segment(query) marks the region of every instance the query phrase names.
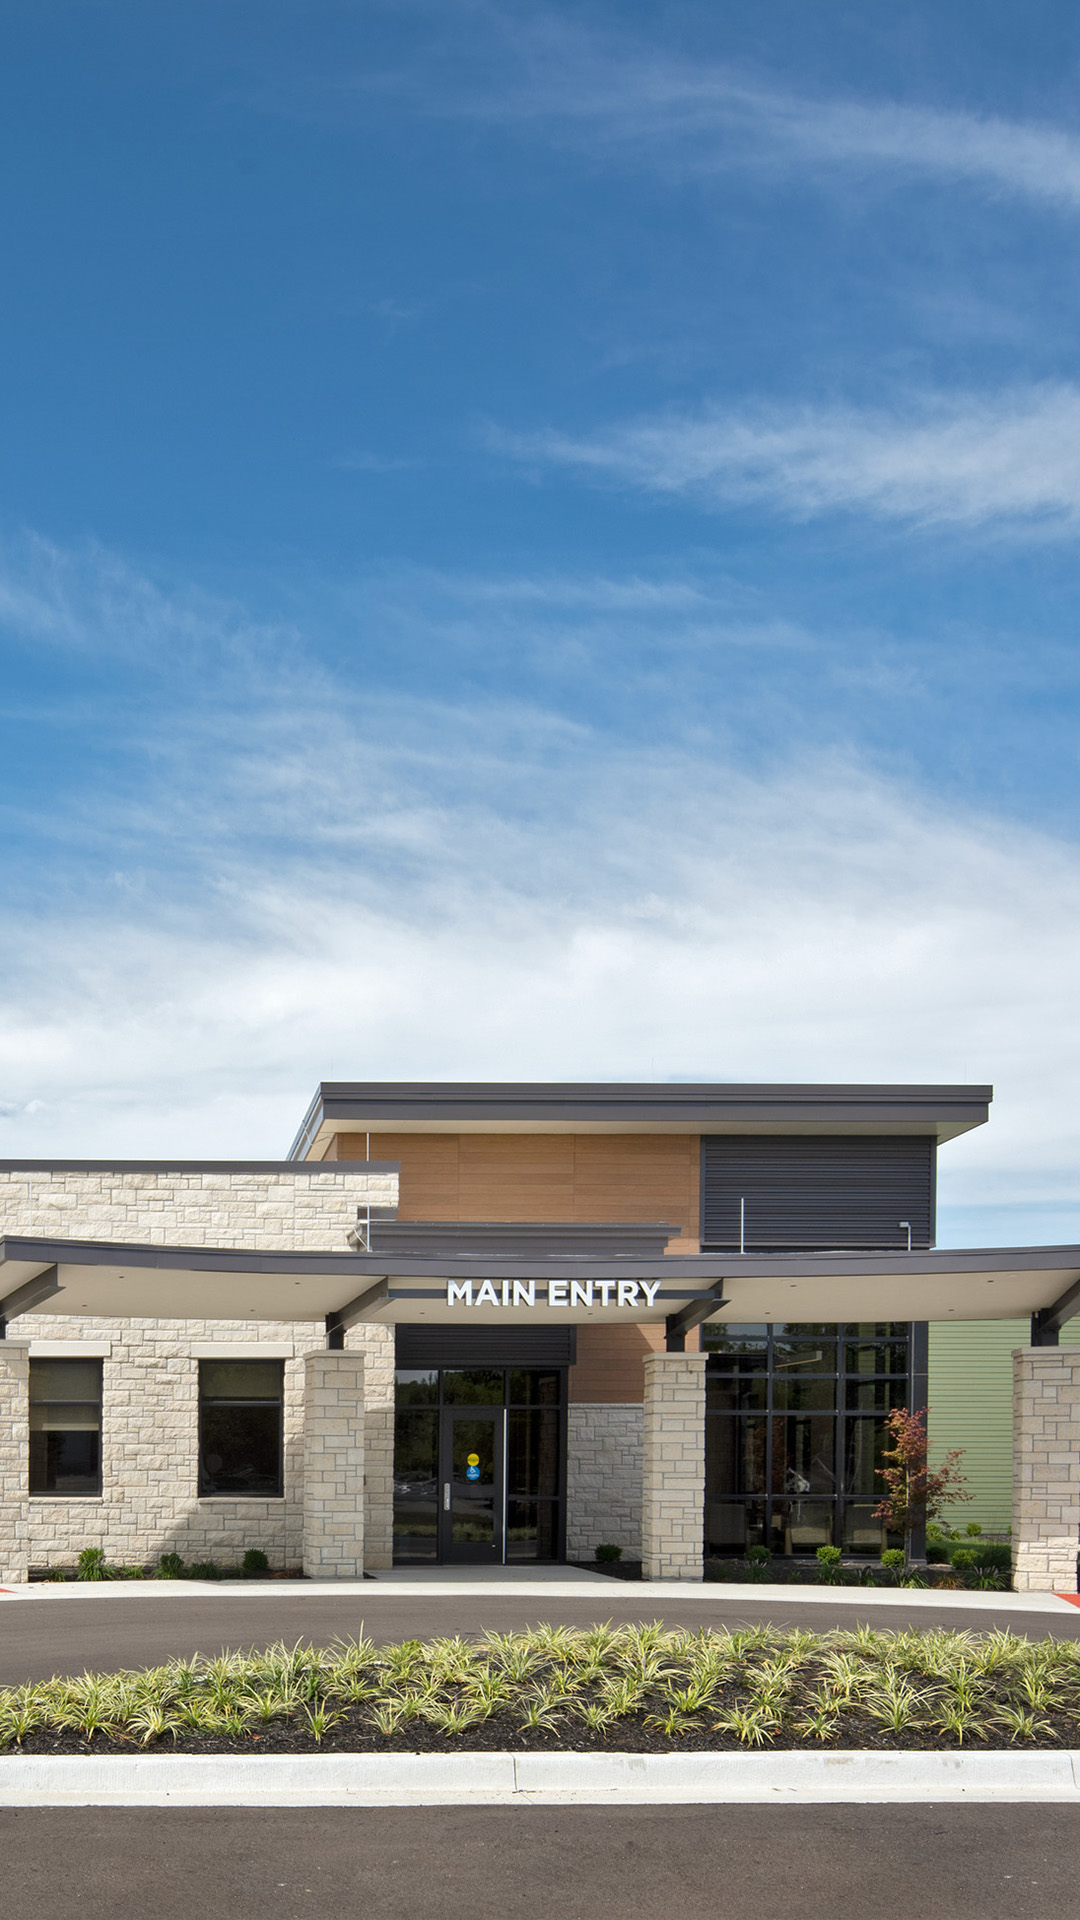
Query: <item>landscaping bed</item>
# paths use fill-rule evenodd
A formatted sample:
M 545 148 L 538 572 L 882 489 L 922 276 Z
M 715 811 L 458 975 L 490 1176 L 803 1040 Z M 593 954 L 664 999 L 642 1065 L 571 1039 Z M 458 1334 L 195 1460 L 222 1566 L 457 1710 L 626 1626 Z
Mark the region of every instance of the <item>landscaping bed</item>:
M 814 1559 L 755 1561 L 743 1558 L 729 1560 L 705 1559 L 702 1578 L 711 1583 L 862 1587 L 882 1589 L 913 1589 L 1010 1591 L 1011 1581 L 1002 1570 L 919 1563 L 905 1570 L 883 1566 L 879 1561 L 853 1562 L 821 1567 Z
M 578 1630 L 550 1625 L 469 1643 L 455 1638 L 377 1648 L 363 1640 L 198 1658 L 136 1672 L 51 1681 L 0 1691 L 0 1768 L 5 1754 L 226 1753 L 550 1751 L 646 1753 L 749 1750 L 922 1750 L 1080 1747 L 1080 1642 L 1027 1640 L 1008 1633 L 884 1632 L 865 1627 L 822 1634 L 757 1627 L 728 1631 L 672 1631 L 657 1623 Z

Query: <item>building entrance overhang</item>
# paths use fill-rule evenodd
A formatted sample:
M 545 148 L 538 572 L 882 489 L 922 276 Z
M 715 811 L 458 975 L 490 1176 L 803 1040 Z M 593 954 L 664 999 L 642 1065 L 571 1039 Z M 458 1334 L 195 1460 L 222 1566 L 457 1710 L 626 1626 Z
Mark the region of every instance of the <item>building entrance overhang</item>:
M 1080 1309 L 1080 1246 L 1026 1248 L 758 1255 L 712 1254 L 641 1256 L 443 1254 L 422 1257 L 361 1252 L 267 1252 L 120 1244 L 9 1235 L 0 1241 L 0 1321 L 41 1312 L 75 1316 L 270 1320 L 450 1324 L 641 1323 L 720 1318 L 741 1323 L 1001 1319 L 1043 1314 L 1061 1324 Z

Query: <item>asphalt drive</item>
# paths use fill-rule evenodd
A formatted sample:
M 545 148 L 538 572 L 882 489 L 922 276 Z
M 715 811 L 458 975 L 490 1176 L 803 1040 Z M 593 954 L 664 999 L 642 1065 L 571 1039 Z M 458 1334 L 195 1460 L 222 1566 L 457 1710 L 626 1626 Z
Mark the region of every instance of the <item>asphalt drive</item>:
M 351 1920 L 363 1913 L 385 1920 L 545 1920 L 609 1915 L 621 1920 L 788 1920 L 794 1912 L 816 1920 L 892 1920 L 915 1913 L 923 1920 L 1054 1920 L 1075 1911 L 1080 1865 L 1080 1825 L 1074 1808 L 1054 1805 L 928 1806 L 528 1808 L 338 1809 L 44 1809 L 0 1812 L 5 1912 L 15 1920 L 49 1920 L 73 1910 L 86 1920 L 191 1920 L 195 1914 L 238 1920 Z
M 174 1657 L 302 1640 L 323 1644 L 364 1633 L 378 1643 L 443 1635 L 479 1636 L 485 1629 L 506 1632 L 549 1621 L 584 1627 L 610 1619 L 616 1623 L 661 1619 L 673 1627 L 729 1627 L 761 1622 L 820 1631 L 866 1622 L 893 1631 L 905 1625 L 985 1632 L 1003 1626 L 1030 1637 L 1080 1638 L 1080 1610 L 1047 1614 L 915 1605 L 908 1607 L 838 1604 L 702 1597 L 683 1603 L 668 1597 L 650 1600 L 646 1591 L 615 1588 L 579 1598 L 511 1596 L 507 1589 L 488 1595 L 456 1595 L 417 1591 L 415 1596 L 381 1595 L 373 1582 L 370 1595 L 338 1595 L 326 1590 L 305 1594 L 203 1595 L 179 1598 L 49 1595 L 0 1602 L 0 1685 L 15 1685 L 49 1676 L 155 1665 Z

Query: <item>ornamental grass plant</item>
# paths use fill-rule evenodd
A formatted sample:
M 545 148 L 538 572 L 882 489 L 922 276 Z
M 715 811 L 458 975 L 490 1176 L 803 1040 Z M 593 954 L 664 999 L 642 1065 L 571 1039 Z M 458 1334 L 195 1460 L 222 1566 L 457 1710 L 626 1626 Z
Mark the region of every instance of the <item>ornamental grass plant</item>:
M 1080 1644 L 1067 1640 L 1030 1641 L 1007 1632 L 881 1631 L 867 1627 L 820 1634 L 758 1626 L 721 1632 L 672 1630 L 656 1622 L 579 1630 L 553 1625 L 471 1641 L 456 1637 L 378 1647 L 364 1637 L 320 1648 L 302 1643 L 167 1663 L 147 1670 L 49 1680 L 0 1692 L 0 1754 L 112 1751 L 346 1751 L 547 1748 L 636 1751 L 833 1747 L 838 1748 L 1080 1747 Z

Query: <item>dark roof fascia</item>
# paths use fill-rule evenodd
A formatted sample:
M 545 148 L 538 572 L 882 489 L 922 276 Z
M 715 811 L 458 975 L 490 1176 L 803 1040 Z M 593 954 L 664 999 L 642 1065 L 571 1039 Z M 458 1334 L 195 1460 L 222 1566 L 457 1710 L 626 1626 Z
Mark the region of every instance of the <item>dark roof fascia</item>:
M 323 1125 L 372 1124 L 392 1131 L 395 1121 L 589 1121 L 602 1124 L 636 1121 L 677 1121 L 705 1132 L 715 1123 L 774 1125 L 829 1121 L 838 1124 L 922 1124 L 930 1132 L 940 1122 L 960 1122 L 972 1126 L 985 1123 L 993 1096 L 992 1086 L 869 1084 L 749 1083 L 321 1083 L 290 1151 L 290 1157 L 306 1152 Z
M 204 1173 L 255 1174 L 393 1173 L 400 1172 L 400 1161 L 198 1161 L 164 1160 L 129 1161 L 78 1159 L 59 1160 L 0 1160 L 0 1173 L 61 1173 L 72 1172 L 200 1174 Z
M 0 1262 L 55 1264 L 249 1272 L 419 1277 L 565 1277 L 567 1262 L 574 1262 L 574 1277 L 627 1277 L 629 1273 L 651 1277 L 727 1279 L 780 1276 L 925 1274 L 998 1271 L 1080 1270 L 1080 1245 L 951 1250 L 942 1249 L 874 1254 L 846 1252 L 769 1256 L 725 1254 L 668 1255 L 644 1260 L 632 1256 L 600 1257 L 575 1254 L 530 1257 L 480 1258 L 452 1253 L 436 1258 L 325 1252 L 256 1251 L 89 1242 L 7 1235 L 0 1239 Z
M 564 1278 L 569 1264 L 572 1278 L 649 1278 L 722 1277 L 722 1269 L 731 1263 L 716 1256 L 662 1256 L 646 1260 L 632 1255 L 603 1257 L 574 1253 L 544 1257 L 478 1257 L 452 1253 L 440 1258 L 424 1258 L 406 1254 L 399 1256 L 276 1251 L 263 1253 L 233 1249 L 195 1248 L 70 1241 L 8 1235 L 0 1239 L 0 1266 L 8 1262 L 178 1270 L 355 1276 L 359 1278 L 393 1276 L 444 1279 L 448 1274 L 459 1278 Z

